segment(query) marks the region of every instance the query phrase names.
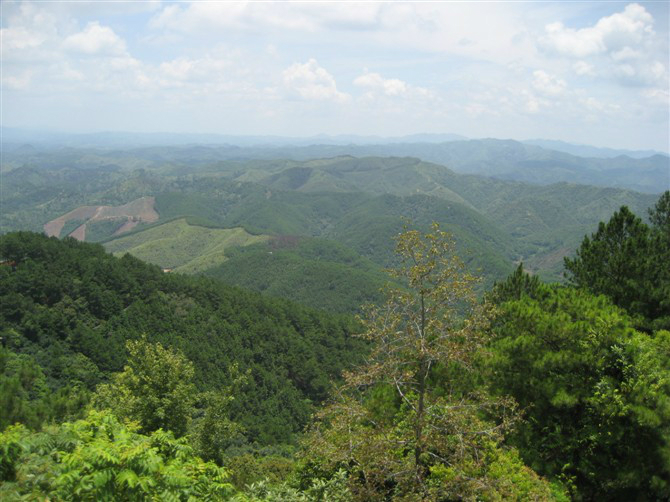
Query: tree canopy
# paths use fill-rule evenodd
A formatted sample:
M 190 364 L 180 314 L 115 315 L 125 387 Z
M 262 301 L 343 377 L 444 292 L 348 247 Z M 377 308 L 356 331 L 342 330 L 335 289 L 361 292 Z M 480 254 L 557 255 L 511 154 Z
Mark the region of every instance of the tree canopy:
M 396 500 L 438 500 L 475 497 L 494 498 L 552 498 L 549 486 L 529 469 L 523 467 L 515 452 L 504 449 L 501 445 L 505 430 L 513 416 L 509 402 L 482 394 L 468 385 L 476 353 L 484 342 L 489 319 L 486 307 L 478 302 L 471 287 L 476 280 L 464 271 L 450 237 L 435 225 L 426 236 L 412 229 L 398 236 L 396 249 L 402 264 L 391 273 L 404 280 L 407 288 L 387 290 L 387 299 L 381 306 L 369 308 L 362 320 L 365 338 L 372 343 L 372 351 L 367 363 L 346 374 L 344 386 L 339 389 L 332 402 L 321 412 L 308 437 L 306 454 L 308 469 L 333 472 L 340 468 L 348 470 L 351 492 L 357 500 L 391 499 Z M 452 380 L 444 375 L 459 376 Z
M 566 276 L 570 284 L 597 294 L 603 294 L 638 319 L 637 325 L 645 330 L 670 329 L 670 224 L 670 191 L 666 191 L 649 212 L 651 228 L 624 205 L 606 222 L 601 222 L 593 235 L 585 237 L 574 258 L 565 258 Z
M 123 371 L 114 375 L 110 384 L 100 384 L 93 402 L 98 407 L 113 410 L 117 417 L 131 420 L 140 424 L 142 433 L 149 433 L 160 429 L 172 431 L 178 438 L 186 433 L 193 411 L 193 405 L 196 399 L 196 389 L 193 382 L 194 374 L 194 366 L 181 352 L 164 348 L 160 343 L 150 344 L 144 339 L 126 341 L 128 353 L 128 362 Z
M 524 420 L 519 423 L 514 439 L 528 465 L 539 473 L 573 486 L 573 496 L 579 500 L 629 500 L 641 497 L 648 499 L 666 499 L 670 493 L 670 334 L 667 330 L 649 334 L 636 331 L 630 317 L 606 298 L 573 288 L 541 285 L 539 293 L 510 299 L 500 305 L 501 314 L 495 324 L 491 364 L 494 385 L 501 394 L 514 396 L 524 413 Z

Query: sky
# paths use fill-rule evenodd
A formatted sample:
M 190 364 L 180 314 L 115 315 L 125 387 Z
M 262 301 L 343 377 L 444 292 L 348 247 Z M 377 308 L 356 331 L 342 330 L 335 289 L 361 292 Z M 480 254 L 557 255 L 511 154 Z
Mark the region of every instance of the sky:
M 68 132 L 124 131 L 297 136 L 354 134 L 359 135 L 398 136 L 421 133 L 454 133 L 476 138 L 549 139 L 616 148 L 669 150 L 669 2 L 384 2 L 301 2 L 23 1 L 1 0 L 1 126 Z

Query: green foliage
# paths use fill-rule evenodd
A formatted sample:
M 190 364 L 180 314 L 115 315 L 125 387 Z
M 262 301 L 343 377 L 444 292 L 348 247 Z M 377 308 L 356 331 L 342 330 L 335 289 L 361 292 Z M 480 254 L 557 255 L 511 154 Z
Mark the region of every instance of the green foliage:
M 164 348 L 160 343 L 152 344 L 143 339 L 126 342 L 128 357 L 127 365 L 122 372 L 114 375 L 110 384 L 100 384 L 93 400 L 94 407 L 113 410 L 118 417 L 139 423 L 143 433 L 149 433 L 161 429 L 170 431 L 179 437 L 184 435 L 189 425 L 196 396 L 193 382 L 194 372 L 193 364 L 180 352 Z
M 0 237 L 0 257 L 17 263 L 15 267 L 0 266 L 0 322 L 6 333 L 13 332 L 12 352 L 30 355 L 42 369 L 49 391 L 55 394 L 70 386 L 91 390 L 114 373 L 122 371 L 126 362 L 125 347 L 127 340 L 136 340 L 146 333 L 148 343 L 159 343 L 167 350 L 181 351 L 193 364 L 195 384 L 199 392 L 224 390 L 232 380 L 228 370 L 237 363 L 242 374 L 249 372 L 248 383 L 242 386 L 230 406 L 230 419 L 243 426 L 247 440 L 264 443 L 289 442 L 307 424 L 313 405 L 327 396 L 332 381 L 337 379 L 341 370 L 361 358 L 365 352 L 364 343 L 349 336 L 354 327 L 352 319 L 315 311 L 283 300 L 264 298 L 208 279 L 167 274 L 130 256 L 116 258 L 105 253 L 100 245 L 81 243 L 71 239 L 59 240 L 31 233 L 12 233 Z M 35 428 L 42 418 L 31 423 Z
M 343 470 L 339 470 L 330 479 L 313 479 L 308 487 L 302 490 L 293 487 L 286 483 L 274 484 L 268 481 L 261 481 L 251 484 L 244 495 L 239 498 L 239 502 L 271 502 L 275 501 L 292 502 L 348 502 L 352 500 L 352 495 L 347 485 L 347 473 Z
M 461 254 L 474 272 L 480 268 L 487 281 L 500 280 L 510 272 L 509 259 L 523 260 L 528 269 L 544 278 L 560 279 L 563 258 L 596 223 L 624 204 L 640 215 L 654 202 L 654 196 L 617 189 L 582 186 L 565 183 L 543 186 L 458 174 L 442 166 L 406 156 L 396 157 L 336 157 L 330 146 L 323 159 L 300 162 L 282 160 L 220 161 L 227 155 L 219 149 L 148 149 L 132 152 L 96 152 L 93 157 L 75 149 L 40 157 L 39 169 L 23 168 L 12 170 L 3 177 L 3 212 L 0 216 L 0 231 L 22 229 L 41 230 L 44 223 L 83 205 L 120 205 L 144 196 L 154 196 L 162 222 L 185 217 L 190 224 L 221 228 L 242 227 L 254 234 L 320 236 L 344 243 L 361 254 L 387 267 L 392 247 L 390 236 L 399 231 L 399 214 L 425 224 L 437 220 L 458 238 Z M 498 166 L 515 148 L 503 147 L 503 153 L 490 166 Z M 124 169 L 98 163 L 102 158 Z M 378 156 L 392 154 L 393 146 L 383 152 L 377 151 Z M 265 159 L 273 150 L 255 152 Z M 543 165 L 541 173 L 554 172 Z M 317 147 L 311 154 L 320 155 Z M 467 154 L 478 155 L 474 149 Z
M 282 485 L 292 475 L 295 467 L 295 463 L 292 459 L 276 455 L 270 455 L 260 456 L 249 453 L 227 457 L 225 464 L 231 473 L 231 481 L 235 487 L 241 490 L 250 485 L 260 483 L 272 485 Z
M 541 283 L 537 276 L 530 275 L 523 270 L 523 263 L 520 263 L 513 274 L 512 274 L 504 281 L 500 283 L 495 283 L 493 289 L 490 294 L 490 299 L 497 303 L 513 300 L 518 300 L 525 296 L 535 297 L 541 294 L 542 290 Z
M 670 235 L 670 190 L 666 190 L 661 196 L 654 207 L 649 209 L 649 215 L 650 221 L 653 227 L 667 236 Z
M 67 236 L 83 224 L 86 223 L 86 220 L 76 219 L 66 221 L 58 237 L 63 237 Z
M 332 240 L 291 237 L 277 237 L 264 244 L 233 248 L 228 253 L 229 259 L 220 265 L 205 271 L 205 275 L 236 285 L 256 290 L 271 296 L 287 298 L 315 308 L 320 308 L 333 312 L 349 313 L 358 311 L 361 305 L 381 300 L 380 290 L 387 280 L 380 266 Z
M 511 140 L 486 139 L 459 141 L 379 144 L 375 145 L 314 145 L 307 147 L 287 147 L 270 150 L 247 149 L 247 158 L 270 157 L 300 159 L 316 159 L 338 157 L 342 161 L 349 160 L 349 166 L 360 160 L 352 157 L 394 157 L 398 160 L 417 159 L 444 165 L 457 172 L 517 181 L 542 185 L 565 183 L 588 185 L 623 187 L 649 193 L 657 193 L 659 187 L 667 185 L 668 156 L 649 153 L 647 158 L 634 159 L 623 155 L 616 158 L 594 158 L 593 152 L 584 150 L 577 156 L 554 150 L 555 144 L 543 148 Z M 236 149 L 234 153 L 235 158 L 243 158 L 244 152 Z M 306 184 L 311 185 L 315 181 L 308 180 Z M 416 184 L 426 181 L 415 179 Z M 388 182 L 381 186 L 387 189 Z M 413 179 L 409 175 L 404 179 Z
M 670 328 L 670 274 L 668 265 L 670 258 L 670 226 L 668 222 L 668 201 L 670 192 L 666 192 L 659 200 L 656 207 L 649 212 L 653 225 L 651 229 L 625 206 L 615 213 L 607 223 L 601 222 L 596 233 L 590 237 L 585 237 L 574 259 L 565 259 L 566 274 L 572 284 L 598 294 L 605 294 L 617 305 L 625 309 L 633 316 L 640 317 L 639 325 L 646 330 Z
M 0 431 L 11 425 L 19 422 L 31 428 L 36 428 L 46 421 L 67 419 L 78 416 L 88 400 L 88 392 L 81 382 L 73 378 L 69 379 L 68 385 L 60 388 L 56 392 L 52 392 L 47 383 L 47 379 L 43 370 L 33 357 L 27 354 L 18 354 L 7 347 L 0 347 L 0 387 L 2 391 L 0 395 Z M 6 332 L 3 338 L 16 338 Z M 69 369 L 76 365 L 78 361 L 74 360 Z
M 541 286 L 539 294 L 512 299 L 502 304 L 502 314 L 495 325 L 494 357 L 489 361 L 494 370 L 494 385 L 501 393 L 513 396 L 525 412 L 525 420 L 519 426 L 514 439 L 528 465 L 540 473 L 576 486 L 575 498 L 587 500 L 630 500 L 640 496 L 647 499 L 666 499 L 670 494 L 670 365 L 670 339 L 667 332 L 661 331 L 650 336 L 633 330 L 631 319 L 604 298 L 570 288 Z
M 110 218 L 99 221 L 89 221 L 86 226 L 86 233 L 85 238 L 87 242 L 99 242 L 109 238 L 127 221 L 125 218 L 115 219 Z
M 228 482 L 228 472 L 195 456 L 184 439 L 175 439 L 171 433 L 158 430 L 149 435 L 140 434 L 133 425 L 123 424 L 108 412 L 90 412 L 86 419 L 49 428 L 42 432 L 31 433 L 21 426 L 10 428 L 0 435 L 0 465 L 4 482 L 0 487 L 0 497 L 4 500 L 61 500 L 65 501 L 104 500 L 172 500 L 176 501 L 199 500 L 228 500 L 234 495 L 234 489 Z
M 484 340 L 490 316 L 487 308 L 477 302 L 472 287 L 475 279 L 463 271 L 463 265 L 455 254 L 453 240 L 434 223 L 431 233 L 424 235 L 417 231 L 407 231 L 397 237 L 397 251 L 401 264 L 392 274 L 407 282 L 407 289 L 390 289 L 382 306 L 369 308 L 362 322 L 365 329 L 363 336 L 373 343 L 368 363 L 345 375 L 345 384 L 318 417 L 305 441 L 303 479 L 327 478 L 343 468 L 348 472 L 348 483 L 355 500 L 446 500 L 477 497 L 488 500 L 540 498 L 551 499 L 550 487 L 529 469 L 524 469 L 518 458 L 502 449 L 503 433 L 514 419 L 512 403 L 491 397 L 453 381 L 440 382 L 439 374 L 450 370 L 461 375 L 472 371 L 475 357 Z M 509 476 L 510 471 L 517 475 L 516 481 Z
M 0 396 L 0 430 L 4 430 L 7 426 L 21 422 L 33 427 L 40 424 L 48 416 L 47 401 L 49 390 L 46 384 L 46 379 L 42 370 L 29 355 L 18 355 L 4 347 L 0 347 L 0 386 L 3 390 Z
M 649 268 L 652 274 L 652 280 L 649 286 L 654 289 L 651 296 L 656 308 L 654 314 L 656 318 L 651 322 L 654 328 L 670 329 L 670 266 L 667 265 L 670 261 L 670 191 L 666 191 L 661 196 L 654 207 L 649 210 L 649 215 L 651 223 L 651 246 L 652 252 L 649 257 Z
M 244 246 L 264 241 L 268 236 L 253 236 L 241 228 L 222 229 L 218 228 L 209 228 L 190 224 L 183 218 L 125 236 L 121 236 L 105 243 L 105 249 L 118 255 L 129 253 L 144 261 L 158 265 L 164 268 L 170 268 L 177 272 L 190 273 L 200 272 L 224 262 L 229 248 L 237 246 Z
M 639 256 L 648 254 L 648 227 L 625 206 L 614 214 L 608 223 L 600 223 L 598 230 L 591 238 L 585 237 L 574 259 L 565 258 L 565 266 L 570 275 L 570 282 L 579 287 L 584 287 L 593 292 L 607 295 L 617 304 L 628 310 L 638 311 L 642 292 L 638 286 L 639 279 L 645 276 L 645 271 L 642 267 L 644 263 Z
M 235 443 L 244 442 L 243 429 L 240 425 L 230 420 L 231 412 L 231 404 L 247 382 L 249 374 L 240 374 L 237 365 L 233 365 L 228 371 L 230 378 L 230 383 L 217 391 L 210 391 L 201 396 L 202 405 L 205 409 L 204 414 L 195 421 L 195 425 L 191 429 L 191 442 L 195 447 L 197 453 L 206 460 L 211 460 L 220 465 L 228 463 L 224 457 L 226 450 Z

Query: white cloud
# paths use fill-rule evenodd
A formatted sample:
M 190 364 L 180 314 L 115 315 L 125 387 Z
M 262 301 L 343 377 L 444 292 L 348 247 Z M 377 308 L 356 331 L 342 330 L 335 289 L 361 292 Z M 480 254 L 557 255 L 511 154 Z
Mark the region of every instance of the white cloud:
M 296 97 L 307 100 L 345 102 L 350 99 L 350 95 L 338 91 L 335 80 L 331 74 L 327 72 L 324 68 L 320 67 L 315 59 L 311 59 L 304 63 L 295 63 L 283 71 L 283 82 L 290 95 Z
M 670 91 L 667 89 L 656 88 L 643 91 L 642 95 L 647 99 L 660 105 L 667 107 L 670 105 Z
M 613 60 L 618 61 L 635 60 L 643 58 L 644 54 L 640 51 L 633 50 L 628 46 L 626 46 L 621 49 L 612 53 L 611 56 Z
M 578 31 L 573 29 L 567 28 L 560 22 L 548 24 L 545 28 L 546 35 L 541 41 L 541 45 L 560 54 L 581 58 L 603 52 L 605 48 L 600 34 L 592 28 L 584 29 Z
M 539 112 L 540 110 L 540 103 L 538 99 L 533 96 L 530 96 L 527 101 L 526 104 L 526 108 L 525 108 L 528 113 L 534 114 Z
M 656 34 L 653 29 L 653 18 L 644 7 L 638 4 L 629 4 L 623 11 L 600 19 L 594 26 L 580 29 L 569 28 L 558 22 L 548 24 L 545 28 L 545 36 L 540 40 L 541 46 L 547 50 L 571 57 L 580 58 L 611 52 L 642 45 Z
M 182 57 L 170 61 L 164 62 L 159 65 L 159 71 L 161 78 L 174 81 L 211 82 L 220 80 L 225 74 L 232 64 L 230 61 L 209 56 L 197 59 L 190 59 Z
M 3 75 L 2 80 L 2 86 L 12 90 L 24 90 L 28 88 L 31 82 L 32 76 L 31 72 L 26 72 L 22 74 L 7 75 Z
M 3 44 L 3 49 L 7 51 L 18 50 L 39 47 L 47 38 L 45 35 L 35 31 L 32 31 L 24 27 L 16 27 L 14 28 L 4 28 L 0 30 L 0 34 Z
M 613 114 L 621 110 L 621 106 L 616 104 L 609 104 L 595 98 L 591 96 L 587 97 L 581 98 L 578 101 L 579 104 L 591 112 L 598 112 L 602 114 Z
M 379 90 L 388 96 L 397 96 L 404 95 L 407 93 L 409 86 L 404 82 L 398 79 L 384 79 L 377 73 L 366 73 L 354 79 L 354 84 L 363 87 Z
M 573 64 L 573 69 L 576 74 L 581 76 L 585 75 L 590 76 L 595 76 L 594 66 L 593 65 L 582 60 L 580 60 Z
M 580 76 L 587 75 L 611 80 L 626 86 L 652 86 L 667 85 L 668 76 L 664 65 L 660 61 L 667 58 L 667 40 L 663 41 L 653 28 L 654 20 L 652 15 L 641 5 L 634 3 L 628 5 L 620 12 L 601 18 L 593 26 L 577 29 L 567 27 L 559 22 L 548 24 L 545 28 L 545 34 L 539 41 L 539 46 L 549 55 L 580 59 L 571 66 L 575 73 Z
M 2 39 L 3 81 L 7 123 L 26 124 L 40 116 L 56 125 L 75 123 L 68 111 L 79 106 L 87 122 L 108 129 L 104 112 L 131 128 L 142 122 L 147 129 L 234 127 L 249 133 L 270 132 L 284 134 L 352 132 L 387 134 L 450 130 L 473 136 L 550 136 L 561 127 L 582 138 L 602 137 L 600 141 L 652 143 L 668 136 L 668 58 L 667 23 L 660 22 L 668 7 L 600 3 L 436 2 L 313 3 L 227 2 L 139 2 L 129 3 L 3 1 Z M 64 111 L 60 116 L 49 112 L 58 102 Z M 358 70 L 373 66 L 374 72 Z
M 470 117 L 477 118 L 484 116 L 499 116 L 500 112 L 496 109 L 488 106 L 481 103 L 470 103 L 464 106 L 464 110 Z
M 358 30 L 375 29 L 378 25 L 381 4 L 364 3 L 353 6 L 347 3 L 285 3 L 280 5 L 262 2 L 191 2 L 186 6 L 168 5 L 152 19 L 151 24 L 154 28 L 162 28 L 189 33 L 193 33 L 202 30 L 218 30 L 222 28 L 241 30 L 281 29 L 314 32 L 325 29 L 346 30 Z
M 372 99 L 378 96 L 383 96 L 392 98 L 397 97 L 408 99 L 432 99 L 436 98 L 436 94 L 425 88 L 411 85 L 406 82 L 396 78 L 384 78 L 379 73 L 369 72 L 366 69 L 365 73 L 357 77 L 354 81 L 354 85 L 367 89 L 368 91 L 364 97 Z
M 120 55 L 126 53 L 126 43 L 110 28 L 106 26 L 102 26 L 97 22 L 90 22 L 83 31 L 69 36 L 64 40 L 62 45 L 65 50 L 91 55 Z
M 167 5 L 151 19 L 150 25 L 153 29 L 182 34 L 186 37 L 221 36 L 221 31 L 252 34 L 263 39 L 285 34 L 290 37 L 298 33 L 308 36 L 318 35 L 327 39 L 333 34 L 341 44 L 353 46 L 410 49 L 431 53 L 454 53 L 489 60 L 510 61 L 533 58 L 535 50 L 521 25 L 524 11 L 513 4 L 492 3 L 486 5 L 486 15 L 482 15 L 482 6 L 455 2 L 436 3 L 382 2 L 297 2 L 293 3 L 259 2 L 237 2 L 193 2 Z
M 567 87 L 565 80 L 561 79 L 542 70 L 537 70 L 533 72 L 533 77 L 532 85 L 535 90 L 545 95 L 552 96 L 558 96 L 564 93 Z

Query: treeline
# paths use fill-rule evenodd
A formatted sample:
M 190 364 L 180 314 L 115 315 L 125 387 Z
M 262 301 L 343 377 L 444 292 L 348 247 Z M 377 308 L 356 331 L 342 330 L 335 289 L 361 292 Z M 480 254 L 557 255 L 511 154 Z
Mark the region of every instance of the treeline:
M 409 230 L 398 236 L 394 287 L 386 289 L 385 300 L 364 310 L 360 324 L 200 279 L 172 276 L 129 257 L 116 260 L 96 246 L 13 233 L 0 240 L 3 343 L 1 366 L 5 400 L 12 415 L 2 415 L 4 432 L 0 437 L 0 495 L 10 500 L 29 497 L 62 500 L 313 500 L 665 500 L 670 498 L 670 361 L 669 304 L 670 192 L 665 192 L 650 213 L 648 226 L 624 207 L 585 241 L 565 266 L 570 285 L 545 284 L 519 269 L 480 301 L 449 236 L 435 226 L 426 234 Z

